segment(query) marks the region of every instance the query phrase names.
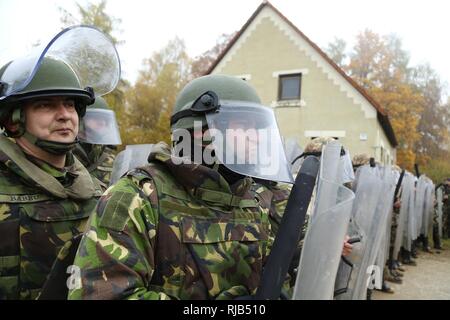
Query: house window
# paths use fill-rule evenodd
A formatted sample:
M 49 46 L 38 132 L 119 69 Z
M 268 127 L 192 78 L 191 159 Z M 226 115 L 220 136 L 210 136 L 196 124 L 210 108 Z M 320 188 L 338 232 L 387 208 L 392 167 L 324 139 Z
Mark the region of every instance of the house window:
M 291 74 L 287 75 L 279 75 L 279 83 L 278 100 L 300 100 L 301 90 L 301 74 Z

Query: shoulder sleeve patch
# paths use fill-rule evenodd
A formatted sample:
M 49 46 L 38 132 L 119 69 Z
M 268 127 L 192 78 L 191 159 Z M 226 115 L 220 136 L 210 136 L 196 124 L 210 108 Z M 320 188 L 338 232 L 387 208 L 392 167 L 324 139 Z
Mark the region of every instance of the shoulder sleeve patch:
M 108 200 L 106 204 L 103 208 L 103 212 L 99 215 L 101 216 L 99 223 L 99 226 L 114 230 L 115 231 L 123 231 L 127 223 L 130 218 L 129 213 L 129 209 L 133 202 L 133 199 L 138 195 L 134 193 L 117 191 L 112 194 L 112 195 Z

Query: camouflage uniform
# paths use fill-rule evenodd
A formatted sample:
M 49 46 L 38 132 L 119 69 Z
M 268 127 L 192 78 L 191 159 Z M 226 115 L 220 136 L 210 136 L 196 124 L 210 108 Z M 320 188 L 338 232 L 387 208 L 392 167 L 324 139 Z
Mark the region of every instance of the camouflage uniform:
M 441 240 L 439 234 L 438 211 L 437 213 L 437 202 L 436 204 L 433 211 L 433 224 L 432 229 L 433 245 L 434 249 L 442 249 L 441 244 Z
M 97 96 L 113 90 L 120 76 L 120 65 L 118 55 L 110 39 L 99 30 L 85 26 L 78 26 L 64 29 L 50 41 L 42 52 L 34 51 L 12 61 L 0 68 L 0 125 L 3 130 L 0 141 L 0 299 L 34 299 L 42 292 L 51 269 L 57 261 L 58 251 L 70 240 L 82 232 L 89 216 L 101 194 L 100 184 L 73 155 L 71 151 L 77 143 L 78 125 L 86 112 L 86 106 L 92 104 Z M 60 129 L 67 130 L 64 140 L 57 131 Z M 105 65 L 97 62 L 100 55 L 105 61 L 112 62 Z M 23 145 L 27 145 L 28 153 L 37 157 L 24 154 Z M 41 121 L 42 114 L 49 115 Z M 22 142 L 15 143 L 10 137 Z M 65 41 L 69 38 L 80 41 Z M 59 164 L 57 168 L 49 164 Z M 37 123 L 39 128 L 31 126 Z
M 69 154 L 67 158 L 67 166 L 61 170 L 55 168 L 35 158 L 24 155 L 16 145 L 5 137 L 0 137 L 0 232 L 2 236 L 0 242 L 0 299 L 35 299 L 44 283 L 59 250 L 65 243 L 75 235 L 82 232 L 89 214 L 95 206 L 96 199 L 91 196 L 95 193 L 99 197 L 101 193 L 98 184 L 94 190 L 93 182 L 85 168 Z M 26 166 L 35 171 L 40 177 L 47 176 L 61 186 L 67 193 L 66 195 L 52 194 L 41 181 L 27 174 L 24 170 L 22 165 L 17 163 L 26 162 Z M 14 160 L 5 153 L 5 149 L 15 150 Z
M 167 144 L 159 143 L 150 156 L 149 165 L 130 172 L 102 196 L 91 219 L 89 227 L 82 240 L 74 263 L 81 271 L 81 288 L 75 288 L 69 291 L 69 299 L 231 299 L 237 296 L 254 294 L 259 283 L 263 264 L 269 252 L 270 238 L 269 208 L 265 208 L 263 203 L 257 203 L 251 189 L 252 179 L 247 177 L 230 186 L 217 171 L 204 166 L 192 164 L 173 164 Z
M 444 191 L 443 195 L 447 197 L 443 202 L 443 237 L 446 238 L 450 238 L 450 188 L 450 184 L 447 182 L 444 186 Z
M 109 186 L 113 165 L 115 158 L 115 154 L 113 148 L 109 146 L 97 145 L 93 145 L 85 143 L 80 143 L 73 151 L 74 154 L 88 170 L 92 175 L 102 182 L 102 186 L 105 190 Z

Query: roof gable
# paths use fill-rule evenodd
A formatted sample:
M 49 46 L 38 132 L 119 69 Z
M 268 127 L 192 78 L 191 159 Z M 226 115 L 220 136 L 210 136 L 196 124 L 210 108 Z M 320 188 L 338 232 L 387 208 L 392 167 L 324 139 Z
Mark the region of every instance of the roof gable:
M 327 75 L 329 79 L 339 86 L 341 90 L 346 92 L 348 96 L 352 98 L 354 102 L 362 107 L 363 111 L 368 112 L 368 108 L 374 108 L 377 113 L 377 118 L 385 133 L 389 141 L 393 147 L 397 146 L 397 141 L 393 130 L 387 115 L 383 108 L 360 86 L 351 78 L 338 66 L 313 42 L 307 37 L 291 22 L 272 5 L 265 0 L 252 15 L 237 34 L 233 38 L 226 47 L 212 64 L 206 73 L 209 74 L 215 70 L 220 70 L 230 60 L 246 39 L 258 25 L 263 18 L 268 17 L 297 45 L 297 47 L 310 57 Z

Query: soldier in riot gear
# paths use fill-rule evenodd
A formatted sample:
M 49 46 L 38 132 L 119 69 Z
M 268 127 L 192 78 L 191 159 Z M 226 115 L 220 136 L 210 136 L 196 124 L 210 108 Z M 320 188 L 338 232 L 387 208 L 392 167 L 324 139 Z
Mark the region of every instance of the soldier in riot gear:
M 59 251 L 71 238 L 83 232 L 88 216 L 92 211 L 101 192 L 99 183 L 73 155 L 72 151 L 77 142 L 79 120 L 85 115 L 86 106 L 93 103 L 99 83 L 75 67 L 80 56 L 78 49 L 89 51 L 93 42 L 97 45 L 102 39 L 105 43 L 104 50 L 111 49 L 111 59 L 118 61 L 117 53 L 105 35 L 96 29 L 88 27 L 76 27 L 63 30 L 42 50 L 38 48 L 26 56 L 16 59 L 4 66 L 0 72 L 0 124 L 4 130 L 0 138 L 0 204 L 2 211 L 0 218 L 0 299 L 34 299 L 39 295 Z M 92 67 L 91 59 L 85 58 L 84 66 L 102 75 L 102 70 Z M 109 77 L 111 82 L 108 90 L 115 86 L 114 77 Z M 94 59 L 96 51 L 92 49 L 91 54 Z
M 114 111 L 108 105 L 106 101 L 101 97 L 97 97 L 95 103 L 88 107 L 80 125 L 80 131 L 79 136 L 80 142 L 74 150 L 74 154 L 83 164 L 87 168 L 89 172 L 102 182 L 105 190 L 110 182 L 114 159 L 116 146 L 121 144 L 121 139 Z
M 231 299 L 254 294 L 258 285 L 264 263 L 272 240 L 267 208 L 257 202 L 251 189 L 253 177 L 290 183 L 292 179 L 285 157 L 273 111 L 262 105 L 254 89 L 246 82 L 237 78 L 221 75 L 212 75 L 195 79 L 185 86 L 177 98 L 171 120 L 173 151 L 164 142 L 154 146 L 147 165 L 130 172 L 106 192 L 99 202 L 75 259 L 75 266 L 80 268 L 81 285 L 69 291 L 69 299 Z M 264 144 L 268 144 L 271 152 L 265 153 Z M 243 137 L 242 144 L 236 145 L 235 140 Z

